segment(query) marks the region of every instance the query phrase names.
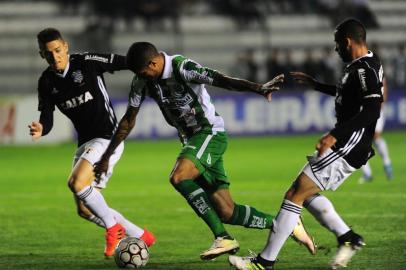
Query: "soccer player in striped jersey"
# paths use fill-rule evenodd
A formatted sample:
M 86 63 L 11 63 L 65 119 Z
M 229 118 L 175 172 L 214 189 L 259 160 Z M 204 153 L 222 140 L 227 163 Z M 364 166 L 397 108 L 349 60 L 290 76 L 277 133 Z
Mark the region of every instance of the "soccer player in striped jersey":
M 47 28 L 38 33 L 37 38 L 41 57 L 45 59 L 49 66 L 42 74 L 38 83 L 38 93 L 40 117 L 39 121 L 32 122 L 29 126 L 31 136 L 35 140 L 49 133 L 53 125 L 53 112 L 56 107 L 71 120 L 77 132 L 78 140 L 78 147 L 74 156 L 72 170 L 68 180 L 68 185 L 73 193 L 79 216 L 100 226 L 106 228 L 106 245 L 104 253 L 107 257 L 113 255 L 116 244 L 126 234 L 143 239 L 149 245 L 153 245 L 154 237 L 149 231 L 142 229 L 128 220 L 121 214 L 108 206 L 100 190 L 106 187 L 107 182 L 113 171 L 113 167 L 119 159 L 123 151 L 124 145 L 120 144 L 110 158 L 110 165 L 106 173 L 96 183 L 93 171 L 93 166 L 100 158 L 109 143 L 110 138 L 117 127 L 117 120 L 106 90 L 103 73 L 127 69 L 125 56 L 110 54 L 87 53 L 83 54 L 68 54 L 68 44 L 57 29 Z
M 129 98 L 129 105 L 109 146 L 102 158 L 95 168 L 96 176 L 107 171 L 109 158 L 118 145 L 126 138 L 135 124 L 137 114 L 146 96 L 150 97 L 156 101 L 166 120 L 170 125 L 176 128 L 183 147 L 178 157 L 170 176 L 170 181 L 173 186 L 187 201 L 199 217 L 203 219 L 214 234 L 215 239 L 214 244 L 199 256 L 204 260 L 212 259 L 224 253 L 235 253 L 239 248 L 239 243 L 225 231 L 223 223 L 261 229 L 271 228 L 273 217 L 250 206 L 237 204 L 232 199 L 229 190 L 229 181 L 224 169 L 223 156 L 227 146 L 227 136 L 225 131 L 223 118 L 216 112 L 209 95 L 205 88 L 205 83 L 230 90 L 254 92 L 271 100 L 271 93 L 279 88 L 278 86 L 283 80 L 283 74 L 264 84 L 259 84 L 245 80 L 228 77 L 212 69 L 203 66 L 192 60 L 180 55 L 169 55 L 164 52 L 159 52 L 153 44 L 146 42 L 136 42 L 129 49 L 127 55 L 127 62 L 129 67 L 135 74 L 131 87 Z M 315 244 L 303 227 L 299 220 L 293 233 L 294 237 L 306 246 L 311 253 L 315 253 Z
M 230 256 L 228 261 L 236 268 L 242 270 L 255 269 L 272 270 L 278 254 L 298 219 L 303 206 L 323 225 L 337 236 L 338 244 L 337 252 L 330 265 L 334 269 L 346 267 L 349 261 L 364 244 L 363 238 L 348 227 L 335 210 L 332 203 L 324 196 L 318 193 L 325 190 L 336 190 L 352 172 L 364 165 L 374 154 L 372 147 L 372 142 L 383 99 L 382 91 L 383 83 L 383 69 L 379 59 L 373 52 L 369 51 L 366 42 L 366 31 L 362 23 L 354 19 L 347 19 L 338 25 L 335 32 L 335 49 L 346 65 L 340 82 L 335 86 L 320 83 L 310 76 L 300 72 L 291 72 L 291 76 L 299 83 L 307 85 L 318 91 L 335 97 L 335 107 L 337 122 L 332 130 L 320 138 L 316 146 L 317 152 L 312 156 L 308 156 L 308 161 L 286 194 L 265 247 L 259 255 L 246 257 Z

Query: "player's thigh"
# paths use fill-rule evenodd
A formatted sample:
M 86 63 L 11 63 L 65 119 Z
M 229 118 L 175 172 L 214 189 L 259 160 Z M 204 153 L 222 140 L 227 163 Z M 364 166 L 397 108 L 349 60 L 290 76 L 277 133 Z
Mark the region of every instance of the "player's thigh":
M 72 170 L 72 171 L 69 177 L 69 183 L 68 183 L 70 188 L 77 192 L 84 188 L 86 186 L 91 185 L 94 179 L 95 179 L 93 170 L 93 166 L 88 160 L 80 158 L 76 163 Z
M 213 133 L 215 134 L 201 132 L 189 138 L 188 143 L 183 148 L 179 156 L 180 159 L 187 159 L 193 162 L 200 174 L 199 181 L 206 181 L 210 183 L 217 179 L 226 181 L 227 179 L 223 166 L 222 156 L 227 148 L 227 135 L 223 132 Z
M 110 142 L 109 140 L 101 138 L 95 138 L 80 146 L 77 150 L 75 154 L 74 161 L 74 169 L 80 160 L 87 160 L 92 166 L 101 159 L 101 157 L 104 153 L 108 146 Z M 109 179 L 113 172 L 113 168 L 120 158 L 123 152 L 124 148 L 124 143 L 121 143 L 115 150 L 111 156 L 109 160 L 109 167 L 107 173 L 101 176 L 96 183 L 96 181 L 91 182 L 91 185 L 100 189 L 105 188 Z
M 196 179 L 200 174 L 200 172 L 193 161 L 192 161 L 187 158 L 178 158 L 170 175 L 170 179 L 172 184 L 176 184 L 184 180 Z

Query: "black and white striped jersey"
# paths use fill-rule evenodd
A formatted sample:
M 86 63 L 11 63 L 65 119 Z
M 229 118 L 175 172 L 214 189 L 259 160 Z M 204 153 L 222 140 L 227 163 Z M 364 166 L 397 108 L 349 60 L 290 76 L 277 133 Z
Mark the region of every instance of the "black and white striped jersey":
M 344 68 L 344 72 L 340 81 L 336 87 L 335 100 L 335 106 L 337 121 L 334 129 L 330 133 L 338 140 L 332 149 L 336 157 L 343 157 L 353 168 L 359 168 L 366 163 L 368 159 L 374 155 L 372 144 L 376 123 L 379 117 L 381 104 L 383 101 L 383 69 L 378 56 L 369 51 L 367 55 L 353 61 Z
M 52 113 L 56 107 L 71 120 L 77 132 L 78 138 L 78 146 L 94 138 L 101 138 L 110 139 L 114 132 L 117 126 L 117 120 L 107 93 L 103 75 L 104 72 L 112 72 L 127 69 L 125 57 L 119 55 L 109 54 L 85 53 L 83 54 L 72 54 L 69 58 L 69 63 L 63 74 L 59 74 L 48 68 L 43 72 L 38 82 L 38 91 L 39 101 L 38 110 L 42 113 Z

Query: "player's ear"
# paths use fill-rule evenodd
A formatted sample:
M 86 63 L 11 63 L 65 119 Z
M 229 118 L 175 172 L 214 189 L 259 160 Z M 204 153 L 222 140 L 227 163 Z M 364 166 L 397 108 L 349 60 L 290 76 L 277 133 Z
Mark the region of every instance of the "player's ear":
M 346 48 L 348 48 L 352 45 L 353 41 L 353 40 L 349 38 L 345 38 L 344 40 L 345 44 L 344 42 Z
M 68 52 L 69 48 L 69 46 L 68 42 L 63 40 L 63 46 L 66 52 Z

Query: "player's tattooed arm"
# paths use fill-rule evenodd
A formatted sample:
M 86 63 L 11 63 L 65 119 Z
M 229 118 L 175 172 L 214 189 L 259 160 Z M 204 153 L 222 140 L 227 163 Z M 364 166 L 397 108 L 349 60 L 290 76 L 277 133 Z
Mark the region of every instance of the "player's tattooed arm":
M 125 140 L 135 125 L 136 119 L 139 109 L 139 107 L 134 107 L 128 106 L 127 110 L 125 114 L 120 121 L 118 127 L 111 140 L 108 147 L 102 156 L 99 162 L 95 164 L 94 170 L 96 178 L 100 178 L 101 175 L 106 173 L 108 169 L 109 159 L 114 152 L 117 147 L 121 142 Z
M 253 92 L 261 95 L 265 97 L 270 101 L 271 99 L 271 93 L 280 89 L 279 85 L 283 82 L 284 78 L 283 73 L 277 76 L 267 83 L 261 84 L 242 79 L 234 78 L 225 75 L 220 73 L 219 72 L 213 81 L 213 86 L 215 86 L 230 90 L 243 92 L 244 91 Z

